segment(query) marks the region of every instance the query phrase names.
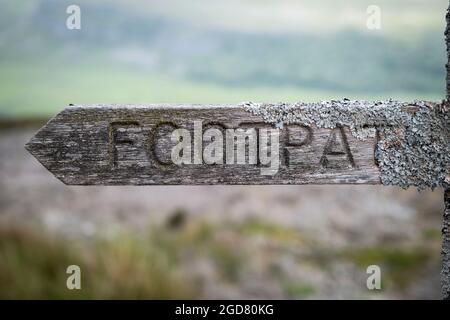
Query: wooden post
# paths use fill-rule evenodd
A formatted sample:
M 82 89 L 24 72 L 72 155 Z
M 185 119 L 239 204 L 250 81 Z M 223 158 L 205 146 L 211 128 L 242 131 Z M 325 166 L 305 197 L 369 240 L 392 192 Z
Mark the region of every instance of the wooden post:
M 444 209 L 442 231 L 442 265 L 441 278 L 442 296 L 444 300 L 450 300 L 450 187 L 446 187 L 448 188 L 444 188 Z M 447 11 L 446 18 L 447 25 L 445 33 L 447 50 L 447 55 L 448 61 L 446 65 L 447 77 L 446 75 L 447 100 L 447 104 L 450 100 L 450 6 Z
M 444 206 L 445 204 L 443 219 L 442 236 L 443 240 L 442 249 L 442 270 L 441 274 L 442 286 L 442 295 L 444 300 L 450 300 L 450 188 L 444 189 Z

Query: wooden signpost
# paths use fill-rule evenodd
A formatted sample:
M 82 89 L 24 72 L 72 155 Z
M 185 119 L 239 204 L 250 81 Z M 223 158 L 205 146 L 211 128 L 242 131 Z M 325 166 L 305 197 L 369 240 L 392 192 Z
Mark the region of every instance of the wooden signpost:
M 263 147 L 262 131 L 273 129 L 272 125 L 264 122 L 263 118 L 252 114 L 238 106 L 155 105 L 151 106 L 70 106 L 47 124 L 27 145 L 28 150 L 47 168 L 66 184 L 139 184 L 271 184 L 340 183 L 380 183 L 380 173 L 374 158 L 376 136 L 361 141 L 351 135 L 348 128 L 324 129 L 293 124 L 277 130 L 279 158 L 274 158 L 274 174 L 262 174 L 261 170 L 271 165 L 271 161 L 262 161 L 261 148 L 270 146 L 270 138 Z M 171 139 L 172 132 L 177 129 L 189 130 L 191 142 L 186 145 L 185 151 L 191 153 L 184 164 L 178 165 L 171 161 L 172 151 L 180 141 Z M 239 141 L 235 138 L 230 148 L 226 146 L 226 140 L 238 136 L 241 131 L 245 150 L 245 159 L 239 164 L 237 156 Z M 214 162 L 205 160 L 208 149 L 215 156 L 214 151 L 220 155 Z M 194 151 L 198 144 L 199 160 L 194 162 Z M 255 150 L 256 161 L 250 161 L 251 150 Z M 254 137 L 253 149 L 248 141 L 249 137 Z M 227 160 L 234 156 L 233 162 Z M 212 140 L 210 133 L 215 134 Z
M 442 291 L 444 299 L 450 299 L 450 131 L 450 111 L 448 102 L 450 97 L 450 75 L 447 79 L 448 91 L 447 100 L 440 103 L 417 101 L 409 103 L 390 100 L 373 102 L 344 100 L 313 103 L 277 104 L 259 104 L 250 102 L 230 105 L 71 105 L 48 122 L 25 146 L 43 165 L 59 179 L 69 185 L 102 185 L 235 184 L 379 184 L 423 188 L 445 187 L 445 209 L 443 227 L 443 246 Z M 449 49 L 449 33 L 447 28 L 446 37 Z M 450 18 L 447 13 L 447 25 Z

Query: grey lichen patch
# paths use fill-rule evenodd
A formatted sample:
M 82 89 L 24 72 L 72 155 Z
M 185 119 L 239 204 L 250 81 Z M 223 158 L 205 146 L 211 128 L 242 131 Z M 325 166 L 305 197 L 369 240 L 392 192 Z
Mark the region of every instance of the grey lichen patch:
M 291 124 L 297 124 L 330 129 L 341 126 L 349 127 L 355 137 L 362 140 L 378 135 L 378 140 L 375 152 L 375 158 L 380 168 L 381 182 L 386 185 L 395 185 L 404 188 L 414 186 L 421 190 L 427 188 L 450 185 L 448 180 L 450 161 L 450 120 L 449 107 L 446 103 L 439 104 L 421 101 L 416 101 L 408 103 L 391 100 L 370 102 L 344 99 L 311 103 L 295 103 L 261 104 L 246 102 L 241 104 L 247 111 L 260 116 L 267 122 L 279 128 Z

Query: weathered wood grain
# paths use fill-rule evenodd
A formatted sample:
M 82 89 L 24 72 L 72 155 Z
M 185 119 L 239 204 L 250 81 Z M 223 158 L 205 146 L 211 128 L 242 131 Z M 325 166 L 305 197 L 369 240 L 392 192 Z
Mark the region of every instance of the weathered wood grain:
M 41 163 L 59 179 L 68 185 L 106 185 L 239 184 L 380 184 L 380 172 L 374 156 L 376 138 L 369 138 L 363 141 L 354 137 L 345 126 L 331 129 L 293 125 L 285 126 L 280 130 L 279 169 L 275 175 L 261 175 L 261 164 L 204 164 L 187 164 L 177 165 L 171 162 L 170 153 L 175 144 L 170 139 L 170 133 L 176 128 L 193 129 L 194 121 L 202 121 L 203 132 L 209 128 L 219 128 L 223 133 L 226 128 L 254 128 L 258 130 L 274 127 L 264 122 L 261 117 L 253 114 L 236 105 L 149 105 L 145 106 L 69 106 L 50 121 L 30 140 L 26 147 Z
M 441 250 L 442 258 L 441 283 L 442 295 L 444 300 L 450 300 L 450 188 L 444 189 L 444 208 L 442 230 L 442 252 Z
M 444 206 L 442 230 L 442 247 L 441 254 L 442 258 L 441 277 L 441 286 L 442 296 L 444 300 L 450 300 L 450 186 L 449 186 L 444 189 Z M 446 25 L 445 36 L 447 55 L 446 74 L 446 96 L 447 106 L 450 102 L 450 4 L 446 16 Z M 450 185 L 450 177 L 447 177 L 448 183 Z

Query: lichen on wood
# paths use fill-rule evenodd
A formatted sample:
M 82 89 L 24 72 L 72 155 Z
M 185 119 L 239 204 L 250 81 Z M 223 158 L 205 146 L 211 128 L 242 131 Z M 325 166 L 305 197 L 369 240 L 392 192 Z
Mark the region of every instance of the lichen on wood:
M 416 101 L 409 103 L 390 100 L 372 102 L 344 99 L 340 100 L 323 101 L 316 103 L 277 103 L 279 104 L 245 102 L 241 104 L 247 111 L 260 116 L 268 123 L 280 128 L 285 125 L 294 124 L 309 126 L 314 125 L 321 128 L 334 128 L 342 126 L 348 127 L 354 137 L 363 140 L 377 135 L 378 140 L 374 158 L 380 167 L 381 181 L 384 185 L 394 185 L 406 188 L 413 186 L 420 190 L 448 185 L 448 180 L 450 161 L 449 108 L 446 103 L 438 104 L 430 102 Z

